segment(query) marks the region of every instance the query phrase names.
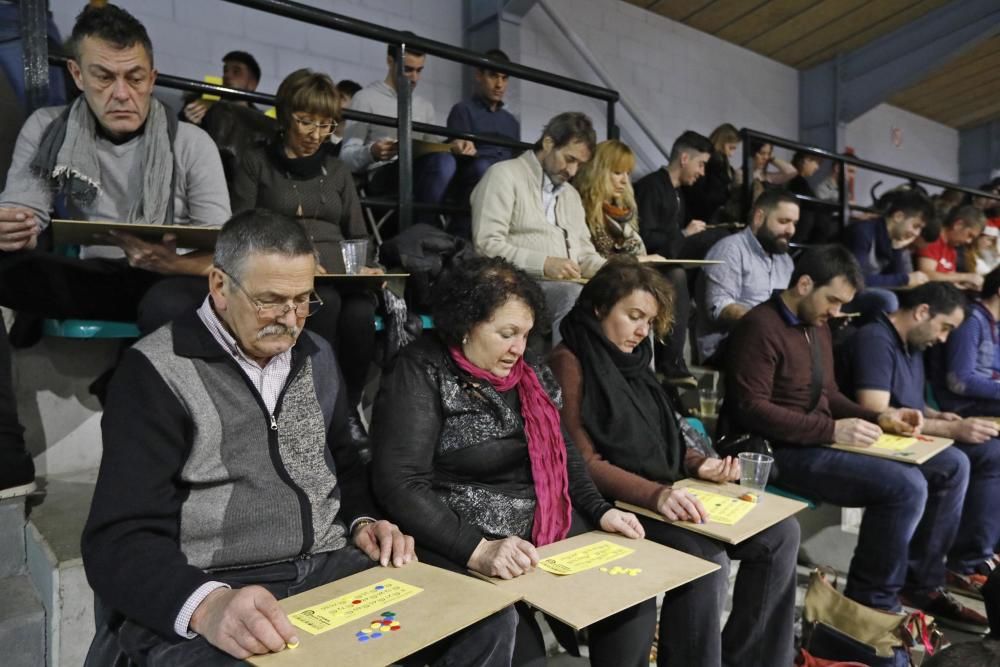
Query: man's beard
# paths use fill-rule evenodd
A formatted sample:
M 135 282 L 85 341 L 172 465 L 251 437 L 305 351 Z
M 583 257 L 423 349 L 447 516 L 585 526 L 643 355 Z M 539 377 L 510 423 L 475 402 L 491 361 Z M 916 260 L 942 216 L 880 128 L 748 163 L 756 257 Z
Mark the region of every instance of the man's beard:
M 779 237 L 773 234 L 765 227 L 761 227 L 756 236 L 763 249 L 770 254 L 787 254 L 789 247 L 789 240 L 783 237 Z

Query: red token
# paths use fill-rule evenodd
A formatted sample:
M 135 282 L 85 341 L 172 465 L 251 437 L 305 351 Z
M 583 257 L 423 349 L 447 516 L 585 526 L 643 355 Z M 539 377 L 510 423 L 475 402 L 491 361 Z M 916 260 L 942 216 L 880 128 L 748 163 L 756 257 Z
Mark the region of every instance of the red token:
M 362 602 L 362 600 L 358 599 L 352 601 L 352 604 L 361 604 Z

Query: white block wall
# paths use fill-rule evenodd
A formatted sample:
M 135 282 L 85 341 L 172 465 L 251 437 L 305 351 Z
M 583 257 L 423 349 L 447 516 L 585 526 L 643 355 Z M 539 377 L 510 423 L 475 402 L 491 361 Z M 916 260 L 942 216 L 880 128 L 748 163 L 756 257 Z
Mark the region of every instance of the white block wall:
M 548 0 L 559 16 L 580 36 L 615 81 L 614 89 L 631 98 L 644 114 L 668 149 L 677 136 L 689 128 L 707 135 L 724 121 L 787 137 L 798 136 L 798 78 L 796 70 L 704 33 L 619 0 Z M 536 6 L 527 14 L 521 28 L 522 62 L 527 65 L 601 85 L 542 9 Z M 604 108 L 581 97 L 526 83 L 522 85 L 522 126 L 526 140 L 534 140 L 547 119 L 560 111 L 574 109 L 590 113 L 603 136 Z M 619 125 L 634 137 L 626 112 L 618 106 Z M 650 156 L 659 155 L 650 141 L 643 141 L 640 147 Z M 659 165 L 639 165 L 640 173 Z
M 959 131 L 889 104 L 882 104 L 866 113 L 847 125 L 845 135 L 847 146 L 854 147 L 860 158 L 956 183 L 959 177 L 958 153 L 959 149 Z M 903 180 L 871 172 L 859 171 L 855 181 L 855 197 L 860 204 L 871 203 L 869 193 L 872 185 L 881 180 L 878 192 L 883 193 Z M 902 144 L 897 147 L 892 140 L 893 127 L 902 130 Z M 927 188 L 932 192 L 937 192 L 938 188 Z
M 221 75 L 223 55 L 232 50 L 244 50 L 253 54 L 261 66 L 263 77 L 258 91 L 273 94 L 284 76 L 303 66 L 330 74 L 334 80 L 352 79 L 363 85 L 386 77 L 385 44 L 240 7 L 221 0 L 115 0 L 144 23 L 153 43 L 156 67 L 161 72 L 200 80 L 206 75 Z M 309 5 L 398 30 L 410 30 L 424 37 L 459 45 L 463 42 L 462 0 L 300 0 Z M 439 122 L 443 124 L 451 105 L 461 94 L 461 67 L 448 61 L 429 58 L 418 92 L 434 102 Z M 76 16 L 84 4 L 84 0 L 50 0 L 50 8 L 63 37 L 69 36 Z M 175 97 L 159 90 L 158 95 Z

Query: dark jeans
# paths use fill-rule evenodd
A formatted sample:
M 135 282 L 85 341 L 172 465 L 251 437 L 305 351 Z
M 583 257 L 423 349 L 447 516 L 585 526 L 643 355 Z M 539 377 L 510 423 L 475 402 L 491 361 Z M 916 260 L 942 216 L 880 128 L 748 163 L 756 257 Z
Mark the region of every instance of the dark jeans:
M 775 461 L 781 471 L 781 486 L 805 497 L 846 507 L 864 507 L 865 511 L 845 590 L 847 596 L 865 605 L 879 609 L 896 610 L 900 609 L 899 594 L 904 587 L 915 593 L 923 593 L 944 585 L 944 558 L 955 542 L 964 498 L 969 482 L 969 459 L 958 448 L 948 448 L 920 466 L 821 447 L 779 445 L 774 447 Z
M 674 289 L 674 307 L 673 311 L 674 319 L 669 337 L 665 338 L 663 343 L 656 342 L 656 366 L 658 370 L 674 373 L 687 366 L 683 361 L 683 354 L 687 336 L 691 305 L 691 301 L 686 270 L 680 268 L 673 268 L 662 273 Z
M 376 306 L 374 293 L 366 290 L 342 292 L 332 285 L 318 284 L 316 290 L 324 305 L 306 321 L 305 327 L 327 340 L 335 350 L 348 390 L 348 396 L 352 406 L 360 401 L 368 371 L 375 355 L 375 341 L 374 318 Z M 141 320 L 140 328 L 144 334 L 153 330 L 201 304 L 207 295 L 207 278 L 188 276 L 164 279 L 151 287 L 144 302 L 156 303 L 155 313 L 156 321 L 149 312 Z
M 457 161 L 457 167 L 455 176 L 450 185 L 450 190 L 456 203 L 463 206 L 470 206 L 471 193 L 482 178 L 489 167 L 500 160 L 496 158 L 466 157 L 458 156 Z M 453 214 L 447 230 L 452 235 L 468 240 L 472 239 L 471 214 Z
M 413 185 L 414 201 L 429 204 L 439 204 L 443 202 L 449 185 L 456 174 L 457 166 L 456 157 L 449 152 L 429 153 L 413 161 Z M 399 175 L 398 160 L 371 171 L 368 176 L 368 195 L 397 195 L 399 188 Z M 429 224 L 439 228 L 438 213 L 421 211 L 415 214 L 413 222 Z
M 7 449 L 23 451 L 25 446 L 24 439 L 24 429 L 19 420 L 17 411 L 16 396 L 14 391 L 12 375 L 11 351 L 6 329 L 2 321 L 0 321 L 0 449 L 7 450 Z
M 350 546 L 340 550 L 306 559 L 228 573 L 217 573 L 218 579 L 236 588 L 253 584 L 262 586 L 281 599 L 377 566 L 377 563 L 358 550 Z M 510 664 L 517 618 L 514 608 L 507 608 L 411 656 L 404 664 L 420 665 L 505 667 Z M 245 664 L 212 646 L 202 636 L 190 640 L 177 637 L 166 638 L 127 620 L 118 631 L 119 644 L 131 660 L 148 667 L 168 667 L 186 665 L 228 666 Z
M 981 444 L 956 443 L 954 447 L 960 450 L 968 457 L 970 464 L 970 478 L 966 493 L 956 540 L 948 556 L 948 569 L 964 574 L 972 573 L 975 568 L 991 557 L 1000 541 L 1000 514 L 996 505 L 1000 496 L 1000 440 L 993 439 Z
M 794 623 L 796 579 L 796 561 L 799 542 L 799 525 L 794 519 L 787 519 L 736 545 L 730 545 L 657 520 L 641 518 L 647 539 L 721 565 L 721 569 L 667 593 L 661 610 L 658 652 L 658 666 L 681 665 L 751 667 L 768 667 L 792 664 L 794 653 Z M 734 591 L 732 610 L 724 629 L 720 629 L 720 618 L 725 606 L 729 582 L 729 563 L 730 559 L 741 561 Z

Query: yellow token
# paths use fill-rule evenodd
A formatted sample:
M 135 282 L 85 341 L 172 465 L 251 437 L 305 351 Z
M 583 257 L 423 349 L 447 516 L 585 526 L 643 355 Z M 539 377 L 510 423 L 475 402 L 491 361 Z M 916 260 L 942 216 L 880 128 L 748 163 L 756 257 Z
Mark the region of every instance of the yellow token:
M 295 649 L 299 647 L 299 642 L 296 642 L 292 643 L 288 643 L 286 644 L 287 648 L 291 649 Z

